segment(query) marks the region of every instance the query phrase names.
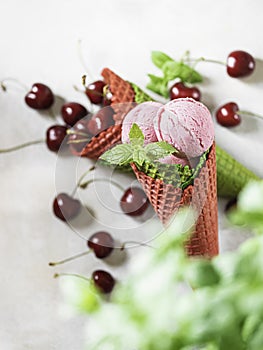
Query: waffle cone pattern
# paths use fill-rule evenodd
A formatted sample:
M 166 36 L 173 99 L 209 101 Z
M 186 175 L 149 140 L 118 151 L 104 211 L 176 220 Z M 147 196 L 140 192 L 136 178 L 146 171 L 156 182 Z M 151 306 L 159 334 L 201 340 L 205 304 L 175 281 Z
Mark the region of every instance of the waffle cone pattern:
M 217 187 L 218 195 L 224 197 L 231 198 L 235 198 L 248 182 L 252 180 L 260 180 L 260 178 L 233 158 L 227 153 L 219 147 L 217 146 L 216 150 L 217 168 Z
M 103 76 L 105 83 L 109 86 L 112 97 L 112 101 L 111 106 L 115 112 L 114 116 L 115 124 L 121 124 L 125 116 L 130 110 L 136 106 L 135 102 L 135 93 L 130 83 L 124 80 L 117 75 L 108 68 L 104 68 L 101 74 Z
M 71 151 L 74 155 L 96 160 L 105 152 L 112 147 L 121 142 L 121 129 L 122 129 L 121 125 L 114 125 L 103 131 L 96 136 L 92 137 L 89 143 L 83 148 L 81 152 L 76 152 L 72 146 Z
M 166 225 L 179 208 L 190 205 L 198 212 L 198 218 L 191 237 L 186 244 L 186 249 L 189 256 L 201 256 L 212 257 L 218 254 L 218 224 L 217 201 L 216 161 L 215 144 L 211 148 L 205 165 L 201 170 L 199 174 L 195 179 L 193 185 L 189 185 L 184 191 L 169 184 L 165 184 L 162 180 L 154 179 L 142 172 L 138 171 L 136 165 L 132 163 L 132 167 L 149 200 L 158 216 L 164 225 Z
M 111 106 L 115 113 L 113 117 L 115 121 L 115 125 L 112 126 L 93 137 L 87 145 L 83 148 L 81 152 L 77 152 L 72 146 L 71 151 L 72 153 L 77 156 L 85 157 L 96 160 L 105 152 L 112 147 L 117 144 L 121 142 L 121 133 L 122 129 L 121 126 L 123 118 L 127 114 L 130 109 L 134 108 L 136 104 L 134 103 L 135 94 L 133 89 L 131 85 L 107 68 L 105 68 L 101 74 L 103 77 L 106 84 L 109 85 L 112 96 L 112 101 Z

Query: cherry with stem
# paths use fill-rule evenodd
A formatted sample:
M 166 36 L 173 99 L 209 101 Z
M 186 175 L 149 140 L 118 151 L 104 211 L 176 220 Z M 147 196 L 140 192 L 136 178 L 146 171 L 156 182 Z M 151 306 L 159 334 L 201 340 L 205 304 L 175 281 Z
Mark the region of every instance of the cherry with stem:
M 214 63 L 226 66 L 227 74 L 231 77 L 236 78 L 240 78 L 245 77 L 250 75 L 254 72 L 256 64 L 253 56 L 247 52 L 242 50 L 236 50 L 231 52 L 230 52 L 227 58 L 226 62 L 218 60 L 201 57 L 197 59 L 190 59 L 188 51 L 187 57 L 182 60 L 187 62 L 194 61 L 193 68 L 200 62 L 205 62 Z
M 5 93 L 7 90 L 6 82 L 12 82 L 23 89 L 23 91 L 26 91 L 25 99 L 25 103 L 31 108 L 37 110 L 48 110 L 49 114 L 52 119 L 56 119 L 51 107 L 54 103 L 55 99 L 54 95 L 51 89 L 46 85 L 42 83 L 34 83 L 30 90 L 27 86 L 16 79 L 7 77 L 9 78 L 2 79 L 0 83 L 2 89 Z
M 22 144 L 11 147 L 6 148 L 4 149 L 0 149 L 0 153 L 7 153 L 15 151 L 34 145 L 46 143 L 46 145 L 50 151 L 54 152 L 58 152 L 61 148 L 65 149 L 67 145 L 66 141 L 67 137 L 67 133 L 68 127 L 61 125 L 56 124 L 58 125 L 53 125 L 47 129 L 46 134 L 46 139 L 39 139 L 31 141 L 26 142 Z
M 58 278 L 63 276 L 74 277 L 82 279 L 90 283 L 91 283 L 96 287 L 97 291 L 103 294 L 107 294 L 111 293 L 113 289 L 116 282 L 114 278 L 109 272 L 102 270 L 96 270 L 92 273 L 91 278 L 88 278 L 79 274 L 69 273 L 58 273 L 54 274 L 54 278 Z
M 234 102 L 228 102 L 217 109 L 216 114 L 216 119 L 219 124 L 226 127 L 233 127 L 239 125 L 241 122 L 241 116 L 250 116 L 258 118 L 263 119 L 263 116 L 249 111 L 244 110 L 240 110 L 238 104 Z
M 87 170 L 80 178 L 77 183 L 72 192 L 71 195 L 70 195 L 66 193 L 59 193 L 55 198 L 53 202 L 53 212 L 57 218 L 61 220 L 66 222 L 71 220 L 77 216 L 78 216 L 81 210 L 82 206 L 81 202 L 77 199 L 74 199 L 74 196 L 79 185 L 84 178 L 87 174 L 95 169 L 95 167 L 93 166 Z

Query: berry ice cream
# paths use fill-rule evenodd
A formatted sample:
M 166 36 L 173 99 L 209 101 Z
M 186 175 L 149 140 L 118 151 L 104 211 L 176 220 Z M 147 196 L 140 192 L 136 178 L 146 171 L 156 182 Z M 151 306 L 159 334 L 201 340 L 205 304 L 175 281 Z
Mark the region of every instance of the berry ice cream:
M 122 127 L 122 143 L 129 143 L 129 133 L 132 126 L 135 122 L 139 126 L 143 133 L 145 137 L 145 144 L 158 141 L 154 128 L 153 122 L 156 116 L 158 111 L 163 105 L 157 102 L 145 102 L 140 104 L 131 110 L 126 116 L 123 122 Z
M 181 152 L 182 152 L 189 158 L 197 157 L 199 156 L 210 148 L 214 140 L 214 128 L 212 118 L 210 113 L 206 106 L 201 103 L 189 98 L 182 98 L 173 100 L 159 108 L 156 116 L 154 120 L 154 128 L 158 141 L 164 140 L 172 145 Z

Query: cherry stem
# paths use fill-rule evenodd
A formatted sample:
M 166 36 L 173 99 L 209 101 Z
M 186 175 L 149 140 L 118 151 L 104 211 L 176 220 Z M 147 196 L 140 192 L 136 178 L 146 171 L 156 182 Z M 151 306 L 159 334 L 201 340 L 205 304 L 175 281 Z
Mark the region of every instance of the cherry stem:
M 88 141 L 91 139 L 85 138 L 85 139 L 71 140 L 68 141 L 67 144 L 76 144 Z
M 91 281 L 90 279 L 84 276 L 78 274 L 68 273 L 55 273 L 54 276 L 54 278 L 64 277 L 62 276 L 74 277 L 82 279 L 90 283 Z
M 120 250 L 122 251 L 124 250 L 126 245 L 129 244 L 136 244 L 141 246 L 148 247 L 154 249 L 154 247 L 146 243 L 143 243 L 135 241 L 127 241 L 125 242 L 121 245 Z M 130 248 L 132 248 L 131 246 Z
M 0 153 L 6 153 L 22 149 L 32 145 L 41 144 L 45 142 L 45 140 L 41 139 L 42 140 L 38 140 L 27 142 L 23 144 L 22 144 L 12 147 L 4 149 L 0 149 Z
M 86 189 L 89 184 L 96 182 L 101 182 L 108 183 L 112 184 L 119 189 L 124 192 L 126 190 L 120 185 L 118 185 L 120 184 L 116 182 L 108 179 L 106 177 L 105 179 L 101 178 L 99 179 L 92 179 L 87 181 L 83 183 L 79 183 L 78 187 L 83 188 L 81 189 Z
M 15 83 L 20 87 L 27 92 L 29 91 L 29 88 L 25 85 L 16 79 L 7 77 L 7 78 L 2 79 L 0 83 L 2 90 L 6 92 L 7 90 L 7 86 L 6 88 L 5 82 L 13 82 Z
M 90 73 L 89 69 L 87 69 L 86 63 L 83 56 L 82 41 L 83 40 L 78 40 L 77 46 L 78 54 L 79 59 L 84 69 L 89 77 L 89 78 L 93 80 L 92 74 Z
M 93 166 L 90 168 L 85 172 L 81 175 L 77 183 L 72 192 L 71 196 L 74 197 L 75 194 L 77 190 L 80 186 L 82 181 L 85 177 L 87 174 L 96 169 L 96 168 L 97 167 Z
M 68 129 L 67 132 L 68 135 L 73 135 L 71 134 L 83 136 L 85 137 L 89 136 L 85 133 L 84 133 L 70 129 Z
M 197 58 L 190 58 L 188 55 L 187 60 L 188 62 L 193 61 L 193 68 L 192 66 L 193 70 L 199 62 L 205 62 L 218 64 L 226 66 L 226 62 L 221 61 L 212 59 L 209 59 L 202 57 L 195 59 Z M 183 61 L 186 61 L 186 59 L 183 59 Z
M 243 115 L 252 116 L 263 119 L 263 116 L 252 112 L 243 110 L 240 110 L 236 112 L 238 115 Z
M 49 266 L 55 266 L 63 264 L 79 258 L 83 256 L 87 255 L 92 251 L 90 250 L 83 252 L 70 257 L 57 262 L 49 262 Z

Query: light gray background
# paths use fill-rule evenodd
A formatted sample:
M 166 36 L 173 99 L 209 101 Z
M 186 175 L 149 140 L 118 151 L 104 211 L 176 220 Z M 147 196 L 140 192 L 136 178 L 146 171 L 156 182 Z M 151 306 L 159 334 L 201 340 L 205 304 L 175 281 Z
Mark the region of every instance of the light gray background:
M 245 49 L 259 59 L 263 59 L 263 44 L 261 38 L 263 29 L 262 18 L 263 5 L 261 0 L 181 1 L 156 1 L 152 0 L 134 1 L 113 0 L 109 1 L 69 0 L 44 1 L 28 0 L 1 0 L 0 5 L 1 60 L 0 78 L 14 77 L 28 85 L 38 81 L 48 84 L 55 93 L 64 97 L 69 101 L 87 102 L 85 97 L 73 89 L 73 85 L 81 86 L 81 76 L 85 72 L 77 55 L 77 40 L 83 39 L 83 52 L 88 69 L 97 79 L 102 68 L 108 66 L 124 77 L 144 87 L 147 81 L 146 73 L 154 71 L 150 58 L 150 50 L 163 50 L 178 59 L 189 48 L 195 57 L 202 56 L 224 60 L 229 52 L 235 49 Z M 83 318 L 79 316 L 67 321 L 59 316 L 61 296 L 58 282 L 52 279 L 53 271 L 47 265 L 49 260 L 62 258 L 83 250 L 85 243 L 72 233 L 70 229 L 51 215 L 51 206 L 56 190 L 71 190 L 76 173 L 76 164 L 72 166 L 72 158 L 65 157 L 57 162 L 57 157 L 42 146 L 38 146 L 15 153 L 0 156 L 0 223 L 0 348 L 4 350 L 45 349 L 81 350 Z M 262 96 L 263 78 L 263 66 L 260 62 L 253 77 L 242 81 L 227 77 L 224 67 L 211 64 L 200 64 L 199 69 L 207 78 L 201 87 L 204 101 L 212 110 L 218 105 L 231 100 L 238 102 L 241 108 L 263 114 Z M 0 92 L 1 119 L 0 148 L 42 137 L 51 122 L 48 118 L 39 115 L 24 104 L 22 90 L 11 84 L 7 94 Z M 245 117 L 241 126 L 231 130 L 216 126 L 217 142 L 243 163 L 263 177 L 262 152 L 263 121 Z M 97 261 L 91 256 L 64 267 L 65 271 L 89 274 L 96 265 L 112 271 L 116 277 L 124 278 L 136 249 L 128 251 L 127 263 L 113 267 Z M 96 210 L 99 220 L 90 220 L 89 226 L 80 228 L 86 237 L 104 225 L 109 226 L 113 214 L 99 202 L 103 196 L 96 196 L 96 192 L 102 193 L 99 186 L 85 194 L 85 200 Z M 126 225 L 136 228 L 137 237 L 159 229 L 158 222 L 154 217 L 146 226 L 115 213 L 114 226 L 108 229 L 122 241 L 128 238 L 123 229 Z M 224 217 L 220 214 L 220 233 L 222 250 L 234 249 L 246 235 L 229 229 Z M 85 169 L 90 161 L 78 164 L 78 173 Z M 120 192 L 114 192 L 116 209 Z M 127 185 L 130 179 L 120 178 Z M 225 203 L 220 201 L 220 213 Z

